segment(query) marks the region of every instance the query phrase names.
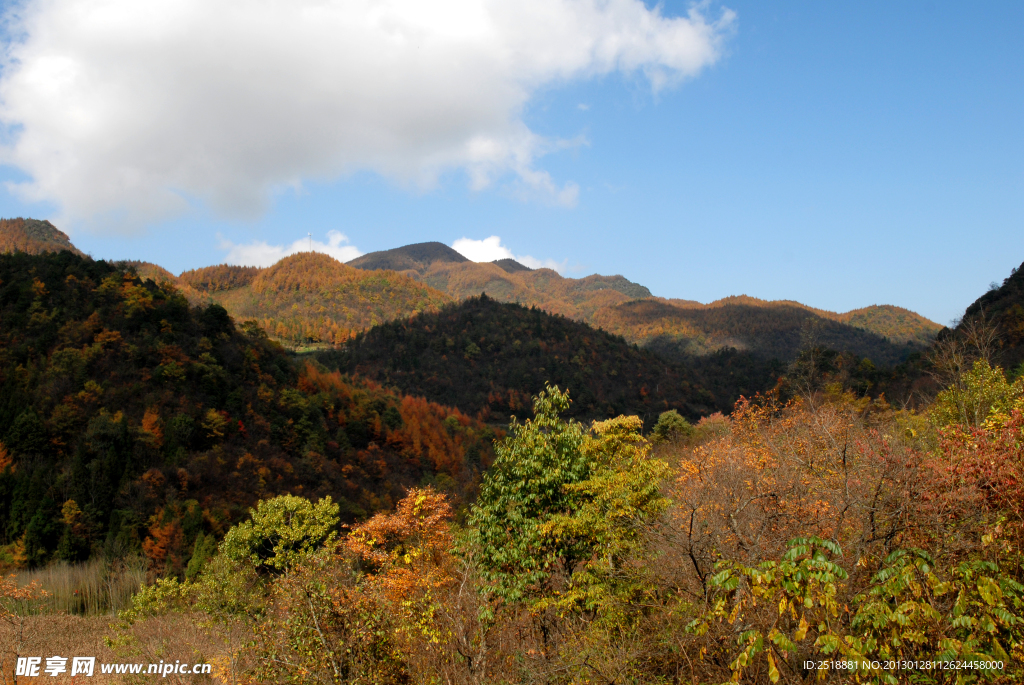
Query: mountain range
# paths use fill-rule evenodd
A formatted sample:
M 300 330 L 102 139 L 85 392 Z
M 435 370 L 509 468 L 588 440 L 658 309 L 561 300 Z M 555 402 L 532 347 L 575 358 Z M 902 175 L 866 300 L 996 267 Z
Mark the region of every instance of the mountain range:
M 477 264 L 441 242 L 427 242 L 367 254 L 345 264 L 319 253 L 296 253 L 267 268 L 220 265 L 191 270 L 176 276 L 156 264 L 134 261 L 118 262 L 145 278 L 174 285 L 194 304 L 218 303 L 237 321 L 254 321 L 274 338 L 290 346 L 345 344 L 360 333 L 390 321 L 403 321 L 421 313 L 436 313 L 446 306 L 485 294 L 491 300 L 522 305 L 593 326 L 683 364 L 731 349 L 754 359 L 767 379 L 767 362 L 791 363 L 807 345 L 819 345 L 869 358 L 876 364 L 892 365 L 927 347 L 942 327 L 911 311 L 890 305 L 876 305 L 844 313 L 820 310 L 792 301 L 766 301 L 747 296 L 734 296 L 706 304 L 688 300 L 654 297 L 648 288 L 618 275 L 568 278 L 548 268 L 532 269 L 511 259 Z M 48 222 L 14 219 L 0 225 L 0 243 L 9 251 L 43 252 L 64 249 L 78 253 L 67 237 Z
M 790 301 L 766 301 L 744 296 L 732 297 L 707 304 L 653 297 L 648 289 L 621 276 L 592 275 L 577 279 L 564 277 L 550 269 L 532 269 L 510 259 L 487 263 L 474 263 L 441 242 L 427 242 L 364 255 L 344 265 L 325 256 L 315 257 L 317 278 L 330 278 L 332 295 L 327 295 L 319 282 L 302 283 L 303 255 L 293 255 L 268 268 L 216 266 L 185 272 L 175 281 L 194 301 L 217 301 L 239 319 L 255 318 L 275 337 L 295 343 L 315 341 L 339 343 L 374 325 L 485 293 L 494 300 L 538 307 L 547 312 L 597 326 L 640 345 L 697 356 L 732 347 L 783 360 L 793 360 L 809 334 L 819 336 L 822 343 L 875 359 L 878 363 L 893 363 L 926 346 L 942 327 L 913 312 L 890 305 L 877 305 L 844 313 L 828 312 Z M 296 270 L 286 286 L 279 285 L 279 272 Z M 362 307 L 387 292 L 388 305 Z M 151 265 L 140 265 L 140 274 L 156 271 Z

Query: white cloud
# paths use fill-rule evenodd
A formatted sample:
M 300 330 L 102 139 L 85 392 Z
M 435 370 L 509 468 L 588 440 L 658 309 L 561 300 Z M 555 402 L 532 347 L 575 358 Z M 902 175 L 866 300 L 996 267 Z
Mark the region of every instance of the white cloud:
M 513 259 L 526 266 L 534 269 L 541 268 L 548 268 L 562 274 L 569 270 L 568 259 L 561 262 L 551 259 L 538 259 L 528 255 L 514 255 L 512 251 L 502 244 L 499 236 L 491 236 L 481 240 L 476 240 L 463 237 L 457 240 L 452 244 L 452 248 L 468 259 L 475 262 L 490 262 L 502 259 Z
M 635 0 L 148 0 L 25 0 L 9 3 L 3 19 L 15 39 L 0 56 L 0 122 L 6 128 L 0 161 L 21 168 L 31 180 L 10 186 L 26 199 L 57 201 L 67 221 L 119 221 L 127 228 L 182 213 L 199 201 L 231 216 L 251 219 L 266 209 L 274 192 L 310 179 L 327 180 L 368 169 L 402 183 L 429 188 L 443 171 L 463 169 L 477 190 L 512 176 L 514 184 L 556 203 L 573 205 L 578 189 L 537 168 L 537 160 L 560 144 L 533 133 L 520 117 L 535 90 L 611 73 L 642 74 L 656 92 L 716 62 L 735 15 L 724 9 L 717 20 L 706 17 L 706 3 L 694 6 L 686 16 L 670 17 Z
M 287 256 L 301 252 L 313 251 L 327 254 L 342 262 L 346 262 L 361 256 L 362 252 L 352 245 L 347 245 L 348 238 L 340 232 L 332 230 L 327 233 L 328 240 L 327 244 L 306 237 L 297 240 L 290 245 L 270 245 L 263 241 L 256 241 L 246 244 L 236 244 L 221 239 L 220 249 L 229 251 L 224 259 L 227 264 L 267 267 Z

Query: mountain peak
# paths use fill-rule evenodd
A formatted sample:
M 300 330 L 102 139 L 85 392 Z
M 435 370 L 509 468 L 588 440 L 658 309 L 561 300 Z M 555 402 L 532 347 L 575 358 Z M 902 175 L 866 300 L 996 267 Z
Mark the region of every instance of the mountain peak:
M 13 219 L 0 219 L 0 253 L 7 252 L 25 252 L 31 254 L 40 254 L 46 252 L 52 252 L 69 251 L 80 256 L 85 255 L 73 245 L 67 235 L 45 220 L 15 218 Z
M 413 270 L 421 273 L 432 264 L 437 262 L 450 263 L 457 263 L 468 262 L 468 259 L 450 247 L 440 242 L 433 241 L 414 244 L 392 249 L 368 253 L 347 263 L 348 266 L 366 270 L 385 270 L 404 271 Z
M 503 258 L 505 259 L 495 260 L 491 262 L 500 268 L 509 273 L 524 271 L 533 271 L 533 269 L 524 265 L 513 259 L 509 258 Z

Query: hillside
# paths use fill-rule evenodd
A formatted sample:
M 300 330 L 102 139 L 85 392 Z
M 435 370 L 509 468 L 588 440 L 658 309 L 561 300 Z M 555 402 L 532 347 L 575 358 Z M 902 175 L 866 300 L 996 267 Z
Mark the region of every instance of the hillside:
M 740 305 L 769 309 L 774 308 L 795 308 L 804 310 L 822 318 L 853 326 L 890 340 L 897 344 L 909 343 L 923 348 L 930 344 L 942 326 L 910 310 L 890 305 L 876 305 L 840 313 L 814 308 L 795 301 L 787 300 L 779 300 L 771 301 L 742 295 L 728 297 L 705 304 L 686 300 L 670 300 L 659 298 L 662 302 L 686 309 L 707 309 Z
M 497 266 L 508 273 L 512 273 L 524 271 L 532 271 L 533 269 L 522 264 L 515 260 L 506 257 L 505 259 L 495 260 L 491 263 Z
M 149 262 L 134 260 L 121 260 L 113 263 L 115 267 L 125 270 L 133 270 L 142 280 L 150 279 L 157 283 L 167 282 L 173 284 L 177 283 L 177 278 L 169 271 L 158 265 Z
M 13 219 L 0 219 L 0 253 L 23 252 L 30 254 L 40 254 L 46 252 L 55 252 L 66 251 L 82 256 L 83 254 L 71 242 L 68 236 L 56 228 L 48 221 L 43 221 L 32 219 L 15 218 Z
M 1018 368 L 1024 361 L 1024 262 L 1020 267 L 1013 269 L 1008 277 L 997 287 L 986 292 L 967 308 L 963 317 L 963 321 L 982 316 L 995 326 L 999 340 L 998 362 L 1008 369 L 1014 369 L 1019 374 L 1024 374 L 1024 368 Z
M 393 504 L 410 485 L 433 481 L 465 494 L 472 490 L 489 458 L 492 432 L 459 412 L 311 368 L 300 369 L 256 328 L 238 331 L 225 310 L 216 304 L 195 309 L 175 288 L 140 278 L 105 262 L 86 260 L 65 251 L 37 256 L 20 253 L 0 256 L 0 527 L 0 557 L 19 558 L 32 566 L 54 558 L 76 561 L 100 550 L 145 550 L 157 571 L 182 569 L 200 533 L 221 535 L 259 499 L 289 492 L 315 498 L 331 495 L 350 521 Z
M 692 373 L 624 340 L 581 323 L 534 308 L 499 302 L 483 295 L 410 320 L 387 323 L 360 334 L 338 351 L 321 353 L 317 358 L 328 367 L 363 376 L 413 395 L 418 395 L 493 420 L 506 421 L 511 414 L 522 416 L 529 413 L 530 397 L 550 382 L 571 390 L 573 399 L 572 416 L 603 419 L 621 414 L 637 414 L 649 421 L 672 407 L 691 417 L 718 410 L 713 398 L 694 384 Z
M 219 303 L 237 320 L 255 320 L 271 335 L 284 341 L 342 343 L 357 332 L 383 322 L 407 317 L 422 311 L 431 311 L 451 301 L 447 296 L 407 276 L 391 271 L 366 271 L 349 267 L 326 255 L 318 253 L 301 253 L 290 256 L 267 268 L 219 266 L 187 272 L 178 279 L 191 297 Z
M 836 315 L 836 320 L 881 336 L 896 344 L 909 343 L 921 347 L 929 346 L 942 327 L 942 326 L 912 311 L 892 305 L 875 305 Z
M 503 259 L 488 263 L 472 262 L 451 248 L 439 242 L 428 242 L 368 254 L 349 262 L 348 266 L 368 270 L 385 268 L 399 271 L 445 293 L 455 300 L 462 300 L 485 293 L 495 300 L 540 307 L 549 312 L 587 321 L 599 307 L 652 295 L 649 290 L 620 276 L 590 276 L 580 279 L 566 278 L 551 269 L 532 269 L 512 259 Z
M 566 278 L 549 269 L 516 269 L 506 264 L 465 262 L 461 263 L 434 263 L 420 274 L 419 278 L 432 287 L 446 293 L 454 299 L 461 300 L 486 292 L 488 296 L 500 301 L 540 307 L 546 311 L 582 321 L 590 321 L 594 313 L 602 307 L 644 297 L 650 297 L 650 290 L 619 276 L 592 275 L 580 279 Z
M 809 308 L 787 303 L 743 303 L 742 297 L 701 306 L 677 306 L 666 301 L 652 298 L 624 303 L 602 309 L 592 318 L 595 325 L 644 346 L 650 346 L 663 352 L 699 356 L 728 348 L 754 353 L 762 357 L 792 362 L 809 343 L 870 358 L 877 364 L 892 364 L 900 362 L 912 352 L 923 347 L 910 342 L 896 344 L 873 332 L 817 314 Z
M 239 266 L 222 264 L 183 272 L 177 279 L 178 287 L 188 288 L 195 292 L 206 294 L 238 288 L 249 285 L 252 281 L 262 270 L 258 267 Z

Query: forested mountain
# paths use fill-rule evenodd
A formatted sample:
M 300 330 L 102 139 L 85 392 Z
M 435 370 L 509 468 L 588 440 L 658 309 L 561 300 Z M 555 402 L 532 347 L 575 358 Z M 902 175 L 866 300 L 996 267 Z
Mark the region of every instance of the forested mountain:
M 571 319 L 482 296 L 445 307 L 439 312 L 381 325 L 360 334 L 339 350 L 318 354 L 318 359 L 327 367 L 366 377 L 400 390 L 503 422 L 512 414 L 524 415 L 530 405 L 530 398 L 549 382 L 572 389 L 573 404 L 569 414 L 581 418 L 606 418 L 628 413 L 655 420 L 659 413 L 673 408 L 693 418 L 719 410 L 714 398 L 695 383 L 693 373 L 627 341 Z
M 1010 275 L 997 287 L 991 289 L 979 298 L 966 309 L 962 322 L 981 317 L 994 326 L 998 337 L 997 361 L 1008 369 L 1014 369 L 1018 375 L 1024 374 L 1024 368 L 1018 368 L 1024 361 L 1024 262 L 1020 267 L 1013 269 Z
M 531 269 L 510 259 L 487 263 L 473 263 L 442 243 L 424 243 L 366 255 L 350 262 L 350 266 L 367 269 L 386 267 L 398 269 L 459 301 L 483 293 L 501 302 L 515 302 L 597 325 L 642 345 L 657 338 L 663 347 L 668 338 L 679 349 L 696 355 L 730 347 L 753 351 L 767 358 L 792 359 L 801 345 L 793 343 L 793 324 L 798 332 L 803 322 L 820 320 L 826 342 L 885 364 L 905 357 L 908 349 L 920 349 L 928 345 L 942 327 L 911 311 L 889 305 L 876 305 L 844 313 L 815 309 L 794 301 L 768 301 L 746 296 L 732 296 L 705 305 L 695 301 L 655 298 L 672 309 L 656 306 L 638 306 L 632 301 L 653 299 L 649 289 L 619 276 L 590 276 L 580 279 L 566 278 L 549 269 Z M 675 309 L 707 311 L 701 314 L 678 314 Z M 728 313 L 708 311 L 727 307 Z
M 403 318 L 484 293 L 501 302 L 515 302 L 588 323 L 698 366 L 717 363 L 705 358 L 711 353 L 733 349 L 751 358 L 727 357 L 752 373 L 740 376 L 736 387 L 761 388 L 753 379 L 774 376 L 775 362 L 788 363 L 810 343 L 873 359 L 874 364 L 895 364 L 916 350 L 925 349 L 940 327 L 915 313 L 890 305 L 874 306 L 839 314 L 788 301 L 766 301 L 746 296 L 729 297 L 705 305 L 694 301 L 653 298 L 649 290 L 620 276 L 592 276 L 568 279 L 549 269 L 531 269 L 511 259 L 476 264 L 441 242 L 427 242 L 371 253 L 344 265 L 320 253 L 295 254 L 267 269 L 222 265 L 186 271 L 177 278 L 157 265 L 141 262 L 123 262 L 145 278 L 174 282 L 193 303 L 219 302 L 237 320 L 255 320 L 274 338 L 292 344 L 315 342 L 337 344 L 376 324 Z M 0 225 L 0 236 L 10 241 L 27 233 L 73 250 L 68 238 L 44 221 L 14 220 Z M 717 375 L 707 383 L 723 388 L 733 382 Z
M 165 282 L 174 284 L 179 280 L 171 272 L 158 265 L 149 262 L 134 260 L 121 260 L 113 263 L 117 268 L 128 270 L 133 270 L 142 280 L 149 279 L 157 283 Z
M 21 252 L 0 258 L 0 557 L 34 566 L 52 558 L 81 559 L 95 550 L 143 548 L 158 570 L 180 571 L 202 531 L 219 536 L 260 498 L 288 492 L 312 497 L 333 496 L 349 521 L 393 504 L 408 486 L 430 481 L 464 493 L 472 490 L 489 458 L 492 431 L 455 410 L 308 367 L 300 368 L 256 326 L 240 332 L 222 306 L 191 307 L 180 291 L 104 262 L 85 259 L 66 251 L 35 256 Z M 288 288 L 288 271 L 261 286 Z M 336 283 L 324 274 L 326 288 Z
M 732 302 L 697 307 L 689 306 L 681 307 L 651 297 L 601 309 L 593 318 L 594 324 L 636 343 L 666 352 L 698 356 L 729 348 L 754 353 L 767 359 L 775 358 L 787 362 L 796 358 L 801 349 L 813 345 L 849 352 L 872 359 L 876 364 L 892 364 L 903 360 L 912 352 L 923 347 L 911 342 L 896 344 L 879 335 L 843 322 L 821 316 L 806 307 L 784 304 L 761 305 Z
M 529 306 L 538 306 L 550 312 L 586 321 L 598 308 L 612 304 L 652 296 L 649 290 L 620 276 L 604 276 L 594 275 L 579 279 L 565 278 L 550 269 L 532 269 L 509 258 L 489 263 L 471 262 L 454 249 L 433 241 L 369 254 L 352 261 L 347 265 L 363 269 L 388 268 L 398 270 L 460 300 L 486 293 L 492 298 L 504 302 L 515 302 Z
M 177 279 L 177 285 L 182 288 L 187 288 L 194 292 L 208 294 L 221 291 L 231 290 L 249 285 L 260 272 L 260 267 L 228 265 L 222 264 L 183 272 Z
M 205 299 L 222 304 L 236 320 L 254 320 L 271 335 L 285 341 L 342 343 L 359 331 L 380 323 L 432 310 L 450 301 L 447 296 L 407 276 L 391 271 L 365 271 L 347 266 L 329 256 L 318 253 L 301 253 L 287 257 L 267 269 L 221 266 L 187 272 L 178 280 L 192 291 L 194 299 Z
M 931 344 L 938 332 L 942 329 L 941 325 L 931 321 L 920 315 L 907 309 L 891 305 L 875 305 L 831 316 L 830 311 L 822 315 L 884 337 L 894 344 L 910 343 L 919 347 L 925 347 Z
M 517 261 L 509 258 L 505 258 L 491 262 L 508 273 L 513 273 L 523 271 L 532 271 L 533 269 L 524 265 Z
M 40 254 L 44 252 L 53 252 L 68 251 L 79 255 L 83 255 L 70 241 L 67 235 L 60 231 L 49 222 L 32 219 L 15 218 L 13 219 L 0 219 L 0 253 L 6 253 L 19 251 L 31 254 Z

